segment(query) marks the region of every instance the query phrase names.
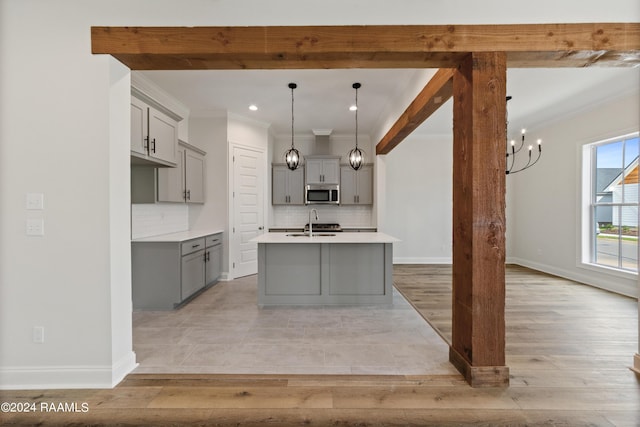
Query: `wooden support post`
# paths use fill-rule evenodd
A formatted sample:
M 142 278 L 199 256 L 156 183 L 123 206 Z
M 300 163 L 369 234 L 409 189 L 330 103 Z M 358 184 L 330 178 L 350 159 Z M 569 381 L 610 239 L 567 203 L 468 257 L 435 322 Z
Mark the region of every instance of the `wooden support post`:
M 473 387 L 506 387 L 509 383 L 509 371 L 505 364 L 505 138 L 506 102 L 506 55 L 501 52 L 473 52 L 461 62 L 453 77 L 454 116 L 453 171 L 453 298 L 452 343 L 450 350 L 450 360 Z

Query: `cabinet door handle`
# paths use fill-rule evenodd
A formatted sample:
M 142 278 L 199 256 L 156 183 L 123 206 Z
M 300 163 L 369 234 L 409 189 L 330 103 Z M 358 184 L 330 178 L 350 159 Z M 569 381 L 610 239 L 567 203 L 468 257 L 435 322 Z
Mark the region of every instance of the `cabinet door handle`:
M 261 226 L 260 227 L 259 225 L 258 230 L 262 230 L 265 228 Z
M 354 197 L 354 203 L 358 202 L 357 201 L 355 194 Z
M 190 190 L 187 190 L 186 192 L 187 196 L 187 200 L 190 200 Z
M 210 259 L 210 254 L 211 253 L 207 252 L 204 254 L 204 258 L 205 262 L 209 261 Z
M 192 245 L 192 248 L 196 248 L 200 246 L 199 244 L 195 244 L 197 245 Z
M 152 143 L 153 147 L 152 150 L 154 154 L 156 151 L 156 142 L 155 138 L 153 138 Z
M 143 149 L 148 152 L 149 150 L 149 136 L 147 135 L 144 139 Z

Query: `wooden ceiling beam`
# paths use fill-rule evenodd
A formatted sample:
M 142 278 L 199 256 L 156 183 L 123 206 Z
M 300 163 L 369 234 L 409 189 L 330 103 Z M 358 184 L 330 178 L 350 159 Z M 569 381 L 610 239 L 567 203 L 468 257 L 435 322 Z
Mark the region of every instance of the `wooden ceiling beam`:
M 424 88 L 411 103 L 376 146 L 376 154 L 379 155 L 387 154 L 401 142 L 429 117 L 453 95 L 453 78 L 455 69 L 449 68 L 445 68 L 437 71 Z
M 640 23 L 575 23 L 570 24 L 458 25 L 318 26 L 230 27 L 91 27 L 92 49 L 93 54 L 111 54 L 133 70 L 287 69 L 384 68 L 440 68 L 436 75 L 412 103 L 376 147 L 377 154 L 387 154 L 452 96 L 451 73 L 469 53 L 504 52 L 508 67 L 585 67 L 593 65 L 620 66 L 635 66 L 640 64 Z
M 569 24 L 457 25 L 321 26 L 229 27 L 91 27 L 92 53 L 113 55 L 133 70 L 240 69 L 394 68 L 451 68 L 457 66 L 462 56 L 470 52 L 506 52 L 509 67 L 538 67 L 587 66 L 595 63 L 615 66 L 640 64 L 640 23 L 579 23 Z

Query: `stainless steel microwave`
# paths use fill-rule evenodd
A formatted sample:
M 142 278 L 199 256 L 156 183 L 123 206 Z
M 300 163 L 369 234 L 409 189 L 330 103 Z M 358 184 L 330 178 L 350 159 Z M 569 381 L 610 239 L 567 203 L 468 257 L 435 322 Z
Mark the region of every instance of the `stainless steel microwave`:
M 339 204 L 339 185 L 337 184 L 330 185 L 324 184 L 311 184 L 305 186 L 305 204 Z

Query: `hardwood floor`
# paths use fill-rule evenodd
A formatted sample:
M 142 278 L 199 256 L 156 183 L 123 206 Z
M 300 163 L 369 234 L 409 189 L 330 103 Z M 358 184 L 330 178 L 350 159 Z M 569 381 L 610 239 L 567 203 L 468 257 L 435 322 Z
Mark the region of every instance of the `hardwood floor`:
M 140 374 L 130 375 L 113 390 L 50 390 L 0 391 L 0 402 L 36 403 L 36 411 L 28 413 L 0 413 L 0 425 L 149 425 L 286 426 L 307 425 L 410 426 L 427 425 L 450 426 L 466 425 L 481 426 L 640 426 L 640 380 L 629 368 L 637 351 L 637 302 L 631 299 L 519 267 L 509 267 L 507 271 L 507 362 L 511 372 L 511 387 L 507 389 L 475 389 L 468 386 L 460 375 L 234 375 Z M 450 266 L 396 266 L 393 277 L 397 287 L 445 338 L 450 334 Z M 42 412 L 42 403 L 49 409 L 51 403 L 76 403 L 80 412 Z

